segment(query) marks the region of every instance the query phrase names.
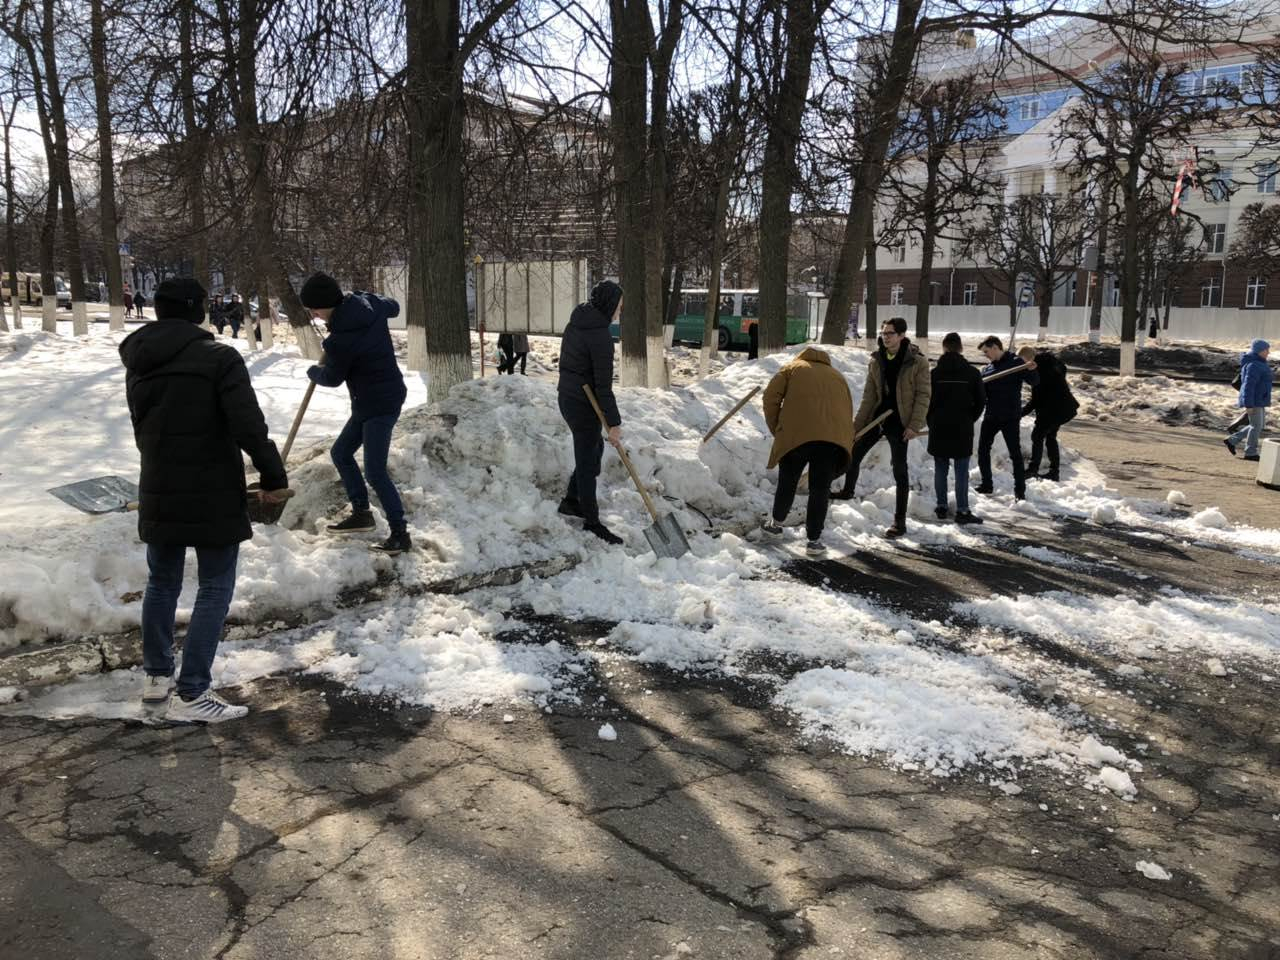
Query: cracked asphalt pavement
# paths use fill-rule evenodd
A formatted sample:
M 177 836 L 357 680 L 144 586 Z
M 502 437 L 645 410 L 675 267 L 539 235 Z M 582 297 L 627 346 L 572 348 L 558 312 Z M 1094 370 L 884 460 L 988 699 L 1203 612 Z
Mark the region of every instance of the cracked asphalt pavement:
M 968 775 L 939 780 L 803 740 L 757 685 L 713 676 L 692 677 L 626 661 L 589 680 L 580 711 L 520 712 L 503 724 L 501 707 L 452 716 L 355 695 L 315 677 L 278 676 L 237 691 L 254 709 L 247 720 L 215 728 L 156 728 L 112 722 L 0 719 L 0 958 L 50 958 L 423 958 L 856 958 L 1275 960 L 1280 954 L 1280 740 L 1275 679 L 1250 669 L 1219 679 L 1176 659 L 1151 663 L 1142 677 L 1117 678 L 1108 659 L 1037 640 L 1034 653 L 1094 670 L 1102 682 L 1131 694 L 1083 701 L 1105 740 L 1129 752 L 1138 738 L 1150 741 L 1135 803 L 1093 794 L 1034 768 L 1020 778 L 1022 793 L 1009 797 Z M 878 602 L 916 612 L 985 590 L 1116 592 L 1115 575 L 1037 564 L 1016 552 L 1027 540 L 994 531 L 982 555 L 913 549 L 794 564 L 780 575 L 870 593 Z M 1151 576 L 1124 589 L 1156 590 L 1161 585 L 1276 599 L 1275 566 L 1191 543 L 1153 544 L 1124 530 L 1055 524 L 1055 549 L 1106 557 Z M 545 620 L 536 635 L 588 646 L 611 624 Z M 1138 859 L 1160 862 L 1174 878 L 1151 881 L 1134 869 Z M 596 737 L 606 717 L 620 732 L 616 743 Z

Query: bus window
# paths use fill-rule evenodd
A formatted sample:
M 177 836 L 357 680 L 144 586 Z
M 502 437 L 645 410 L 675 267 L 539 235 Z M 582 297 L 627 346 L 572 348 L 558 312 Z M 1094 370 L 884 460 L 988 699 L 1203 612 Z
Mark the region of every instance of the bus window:
M 808 307 L 808 303 L 809 297 L 805 294 L 787 294 L 787 317 L 807 318 L 809 314 Z
M 682 311 L 683 315 L 696 316 L 704 316 L 706 308 L 706 298 L 705 294 L 686 294 L 684 298 L 684 307 Z
M 743 317 L 757 317 L 759 314 L 759 298 L 757 294 L 746 294 L 742 296 L 741 313 L 739 314 Z

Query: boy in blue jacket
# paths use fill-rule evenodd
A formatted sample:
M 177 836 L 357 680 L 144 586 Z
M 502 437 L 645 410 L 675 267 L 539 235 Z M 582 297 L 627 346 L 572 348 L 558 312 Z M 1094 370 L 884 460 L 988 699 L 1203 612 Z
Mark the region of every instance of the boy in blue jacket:
M 313 317 L 325 322 L 330 333 L 323 342 L 323 362 L 309 368 L 308 377 L 319 386 L 336 387 L 346 382 L 351 400 L 351 416 L 331 448 L 331 456 L 343 483 L 352 508 L 349 517 L 327 528 L 337 534 L 372 532 L 376 527 L 364 478 L 374 489 L 390 527 L 390 537 L 374 549 L 393 556 L 411 549 L 402 501 L 386 467 L 392 433 L 408 391 L 397 363 L 387 321 L 399 314 L 399 304 L 394 299 L 359 291 L 344 295 L 334 278 L 319 272 L 305 281 L 299 297 Z M 355 452 L 364 446 L 364 477 L 355 461 Z
M 1246 413 L 1247 423 L 1244 427 L 1224 440 L 1224 444 L 1234 457 L 1239 441 L 1246 438 L 1245 460 L 1258 461 L 1260 439 L 1264 424 L 1266 409 L 1270 404 L 1273 375 L 1268 362 L 1270 344 L 1264 339 L 1255 339 L 1251 344 L 1249 352 L 1242 354 L 1240 377 L 1241 382 L 1238 404 Z
M 1025 499 L 1025 471 L 1020 444 L 1020 419 L 1022 415 L 1022 388 L 1024 383 L 1034 387 L 1039 381 L 1034 359 L 1026 362 L 1004 348 L 998 336 L 988 336 L 979 347 L 990 363 L 981 371 L 986 393 L 986 412 L 980 428 L 978 448 L 978 462 L 981 481 L 975 492 L 990 495 L 993 491 L 991 451 L 996 435 L 1003 436 L 1013 467 L 1015 500 Z M 1024 366 L 1019 372 L 988 381 L 987 377 Z

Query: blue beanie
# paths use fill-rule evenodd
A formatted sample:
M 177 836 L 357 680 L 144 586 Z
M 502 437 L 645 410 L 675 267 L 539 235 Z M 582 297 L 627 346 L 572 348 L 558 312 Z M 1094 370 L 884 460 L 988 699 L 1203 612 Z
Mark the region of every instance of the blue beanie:
M 1252 341 L 1250 349 L 1250 353 L 1258 354 L 1269 349 L 1269 342 L 1263 339 L 1259 338 Z

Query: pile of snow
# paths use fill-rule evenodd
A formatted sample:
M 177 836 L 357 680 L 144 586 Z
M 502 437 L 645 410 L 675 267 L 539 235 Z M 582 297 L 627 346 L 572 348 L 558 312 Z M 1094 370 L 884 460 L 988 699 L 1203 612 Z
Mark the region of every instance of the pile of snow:
M 1136 795 L 1137 789 L 1128 773 L 1115 767 L 1104 766 L 1101 770 L 1096 779 L 1099 784 L 1124 799 L 1132 800 Z
M 1199 426 L 1217 430 L 1225 428 L 1240 412 L 1235 407 L 1237 393 L 1226 384 L 1176 380 L 1163 376 L 1129 377 L 1072 374 L 1069 378 L 1072 390 L 1080 403 L 1078 416 L 1103 422 L 1115 420 L 1125 422 L 1144 421 L 1175 425 Z
M 1135 869 L 1149 879 L 1165 881 L 1172 879 L 1172 874 L 1160 865 L 1158 863 L 1139 860 L 1135 865 Z
M 1186 494 L 1181 491 L 1171 490 L 1166 497 L 1167 504 L 1178 506 L 1188 504 L 1188 499 Z
M 1192 522 L 1204 527 L 1220 530 L 1230 529 L 1231 523 L 1218 507 L 1211 507 L 1196 513 L 1192 518 Z

